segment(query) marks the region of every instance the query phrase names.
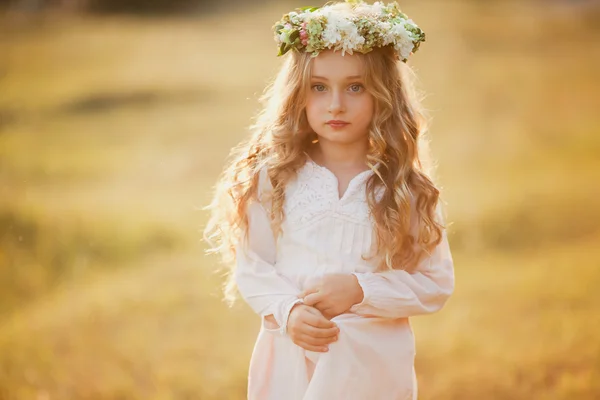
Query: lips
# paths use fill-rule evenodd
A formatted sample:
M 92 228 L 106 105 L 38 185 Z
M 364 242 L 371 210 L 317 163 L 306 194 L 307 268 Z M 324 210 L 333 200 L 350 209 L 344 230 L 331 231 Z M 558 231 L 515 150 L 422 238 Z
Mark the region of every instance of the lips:
M 338 120 L 329 120 L 331 121 L 327 121 L 326 124 L 334 128 L 338 128 L 343 127 L 349 125 L 349 122 Z

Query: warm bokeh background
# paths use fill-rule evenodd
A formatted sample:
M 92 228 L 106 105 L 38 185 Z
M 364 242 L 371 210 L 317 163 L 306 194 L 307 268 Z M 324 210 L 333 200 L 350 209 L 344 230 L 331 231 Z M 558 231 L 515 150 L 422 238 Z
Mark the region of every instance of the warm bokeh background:
M 261 91 L 279 64 L 269 27 L 283 14 L 301 3 L 178 1 L 0 1 L 0 144 L 0 399 L 244 399 L 248 362 L 260 321 L 243 303 L 230 310 L 221 302 L 216 259 L 205 257 L 200 235 L 206 216 L 202 210 L 229 149 L 244 136 Z M 441 313 L 414 318 L 421 399 L 600 399 L 600 94 L 600 5 L 598 1 L 546 1 L 404 0 L 400 6 L 427 32 L 427 41 L 412 60 L 433 119 L 431 138 L 450 218 L 457 282 L 456 293 Z

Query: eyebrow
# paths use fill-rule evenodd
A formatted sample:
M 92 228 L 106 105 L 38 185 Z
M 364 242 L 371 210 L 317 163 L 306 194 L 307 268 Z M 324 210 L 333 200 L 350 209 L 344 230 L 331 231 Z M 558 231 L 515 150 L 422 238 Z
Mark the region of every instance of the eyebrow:
M 360 79 L 363 77 L 360 75 L 352 75 L 354 76 L 349 76 L 344 79 L 348 80 L 356 79 Z M 319 76 L 313 75 L 315 76 L 311 76 L 311 79 L 315 79 L 327 81 L 329 80 L 325 77 Z

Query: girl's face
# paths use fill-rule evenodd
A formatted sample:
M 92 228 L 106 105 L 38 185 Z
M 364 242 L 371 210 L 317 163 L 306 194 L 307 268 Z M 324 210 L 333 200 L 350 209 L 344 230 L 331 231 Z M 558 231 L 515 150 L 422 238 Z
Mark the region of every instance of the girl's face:
M 307 98 L 306 112 L 309 125 L 318 136 L 320 141 L 324 140 L 341 144 L 349 144 L 359 141 L 368 140 L 369 128 L 374 112 L 374 99 L 366 90 L 364 83 L 364 67 L 359 55 L 352 55 L 346 54 L 342 56 L 340 51 L 334 52 L 330 50 L 322 52 L 312 60 L 312 71 L 309 92 Z

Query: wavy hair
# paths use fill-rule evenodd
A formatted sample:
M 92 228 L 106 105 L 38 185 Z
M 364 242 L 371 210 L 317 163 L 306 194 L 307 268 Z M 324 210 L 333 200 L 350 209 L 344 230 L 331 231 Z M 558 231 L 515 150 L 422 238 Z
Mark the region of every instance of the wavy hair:
M 374 172 L 366 183 L 367 200 L 374 224 L 377 253 L 377 270 L 400 269 L 412 271 L 422 256 L 430 252 L 441 240 L 443 227 L 441 219 L 436 217 L 440 192 L 430 177 L 432 167 L 428 163 L 428 147 L 423 135 L 426 131 L 426 119 L 414 86 L 415 75 L 411 68 L 398 60 L 393 48 L 389 46 L 376 49 L 366 54 L 354 53 L 363 60 L 365 75 L 365 87 L 375 100 L 374 116 L 370 126 L 367 164 Z M 276 238 L 280 234 L 284 214 L 285 188 L 308 159 L 306 153 L 316 137 L 306 119 L 305 106 L 310 83 L 312 60 L 310 54 L 294 51 L 284 55 L 284 61 L 274 80 L 267 88 L 261 100 L 264 105 L 250 128 L 251 136 L 233 149 L 228 162 L 216 185 L 213 201 L 206 207 L 210 212 L 210 218 L 204 232 L 205 239 L 211 246 L 210 252 L 220 252 L 228 272 L 225 291 L 227 300 L 233 300 L 235 284 L 233 280 L 236 246 L 248 230 L 247 207 L 251 201 L 260 201 L 257 196 L 259 171 L 265 167 L 273 189 L 269 194 L 271 223 Z

